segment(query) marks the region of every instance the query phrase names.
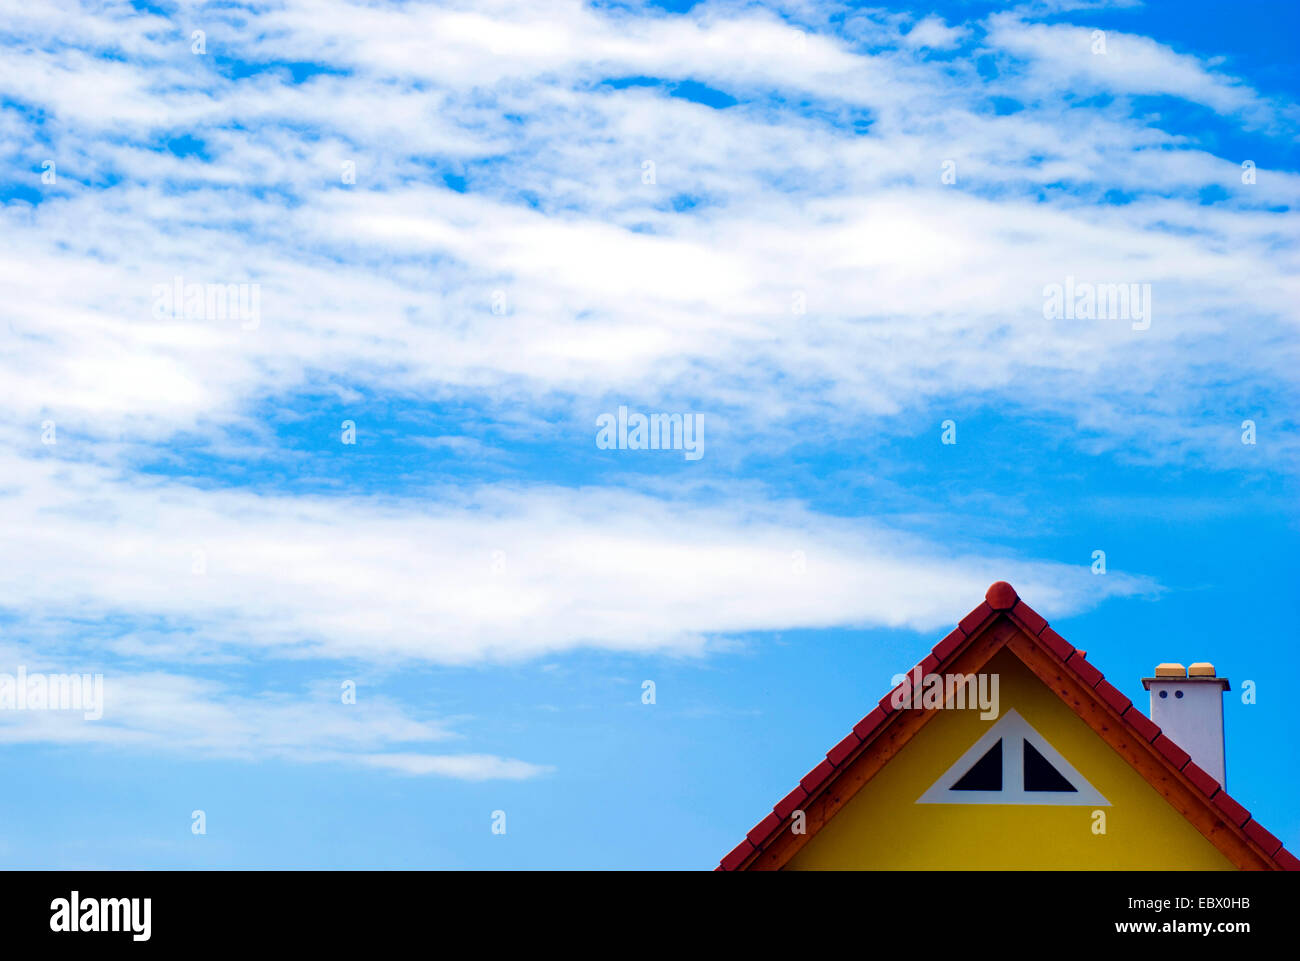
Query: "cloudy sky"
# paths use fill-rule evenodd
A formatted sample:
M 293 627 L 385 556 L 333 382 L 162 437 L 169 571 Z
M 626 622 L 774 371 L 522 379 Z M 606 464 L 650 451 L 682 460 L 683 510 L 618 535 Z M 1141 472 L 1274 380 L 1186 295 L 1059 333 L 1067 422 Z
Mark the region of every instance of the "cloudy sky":
M 710 867 L 998 579 L 1006 579 L 1136 702 L 1156 661 L 1213 660 L 1232 681 L 1255 680 L 1258 704 L 1227 698 L 1229 789 L 1292 848 L 1300 843 L 1300 774 L 1283 749 L 1300 734 L 1300 715 L 1284 699 L 1300 667 L 1297 516 L 1300 127 L 1297 14 L 1287 4 L 953 3 L 934 9 L 814 3 L 346 2 L 0 3 L 0 671 L 103 673 L 105 717 L 0 711 L 0 748 L 27 788 L 0 798 L 0 862 L 36 867 Z M 597 444 L 597 419 L 623 408 L 696 422 L 701 456 Z M 1109 285 L 1135 293 L 1129 309 L 1052 313 L 1049 291 Z

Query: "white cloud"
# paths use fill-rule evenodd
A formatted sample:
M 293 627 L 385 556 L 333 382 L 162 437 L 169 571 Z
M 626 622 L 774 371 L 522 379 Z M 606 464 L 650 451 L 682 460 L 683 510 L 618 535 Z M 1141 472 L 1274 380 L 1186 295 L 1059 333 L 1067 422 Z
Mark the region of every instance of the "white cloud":
M 902 37 L 903 45 L 914 48 L 950 49 L 958 45 L 970 32 L 967 28 L 959 26 L 949 26 L 941 17 L 930 15 L 920 20 Z
M 1221 113 L 1232 114 L 1248 108 L 1263 109 L 1258 93 L 1241 81 L 1213 69 L 1200 58 L 1180 53 L 1152 39 L 1112 30 L 1098 31 L 1090 27 L 1026 22 L 1013 12 L 990 16 L 987 43 L 1030 61 L 1037 81 L 1046 90 L 1096 88 L 1120 94 L 1166 95 L 1202 103 Z M 1101 32 L 1101 46 L 1094 36 Z
M 90 628 L 86 641 L 123 653 L 167 658 L 175 653 L 171 632 L 197 641 L 205 650 L 457 663 L 515 659 L 590 647 L 624 651 L 701 652 L 709 639 L 765 629 L 856 625 L 938 630 L 963 615 L 995 579 L 1010 579 L 1047 614 L 1072 613 L 1108 597 L 1151 590 L 1149 582 L 1118 574 L 1093 579 L 1086 568 L 1022 560 L 953 543 L 933 544 L 874 523 L 821 516 L 791 503 L 735 502 L 712 508 L 626 490 L 491 487 L 417 500 L 266 496 L 240 491 L 203 491 L 174 482 L 123 483 L 102 469 L 4 459 L 9 485 L 0 502 L 5 512 L 31 521 L 1 530 L 0 606 L 23 619 L 16 632 L 69 618 L 115 626 L 124 618 L 140 618 L 143 633 Z
M 1187 95 L 1229 115 L 1273 116 L 1249 87 L 1147 39 L 1112 33 L 1105 64 L 1078 50 L 1082 29 L 992 17 L 986 43 L 1028 65 L 987 85 L 967 58 L 932 59 L 908 47 L 966 45 L 968 34 L 931 16 L 867 54 L 851 35 L 796 27 L 760 10 L 714 3 L 687 16 L 601 11 L 581 3 L 376 6 L 286 2 L 234 14 L 187 4 L 171 25 L 115 7 L 4 5 L 16 38 L 0 62 L 0 92 L 45 114 L 43 124 L 15 111 L 0 130 L 0 150 L 18 171 L 55 157 L 61 176 L 36 209 L 16 201 L 0 210 L 0 283 L 7 292 L 0 384 L 8 450 L 4 507 L 23 519 L 0 533 L 12 571 L 29 575 L 0 598 L 30 623 L 72 616 L 137 618 L 141 629 L 113 641 L 120 652 L 191 657 L 227 648 L 299 649 L 452 662 L 515 658 L 587 645 L 624 650 L 700 651 L 709 637 L 753 630 L 858 623 L 937 629 L 1008 571 L 1038 607 L 1065 613 L 1099 600 L 1097 582 L 1068 567 L 1006 558 L 993 549 L 922 541 L 868 520 L 847 521 L 757 495 L 724 509 L 616 489 L 483 488 L 430 503 L 269 495 L 140 477 L 130 467 L 150 444 L 273 445 L 261 414 L 311 388 L 353 397 L 369 390 L 416 404 L 458 399 L 575 444 L 590 443 L 589 412 L 612 396 L 688 399 L 725 427 L 720 456 L 743 460 L 745 445 L 791 444 L 809 422 L 833 437 L 913 431 L 917 414 L 941 396 L 1067 419 L 1091 446 L 1237 465 L 1236 403 L 1295 409 L 1296 229 L 1277 209 L 1300 200 L 1297 177 L 1270 170 L 1245 189 L 1236 158 L 1219 158 L 1121 105 L 1074 107 L 1060 87 Z M 1157 312 L 1149 332 L 1121 324 L 1044 322 L 1042 288 L 1065 280 L 1151 283 Z M 192 282 L 261 284 L 261 324 L 153 318 L 152 288 L 179 275 Z M 740 102 L 726 111 L 606 80 L 637 76 L 710 83 Z M 214 67 L 223 61 L 311 62 L 332 71 L 292 85 L 285 67 L 233 80 Z M 208 159 L 158 152 L 158 143 L 186 132 L 203 143 Z M 39 424 L 57 422 L 62 461 L 35 458 Z M 1295 463 L 1294 440 L 1260 446 L 1260 462 Z M 1025 102 L 1023 111 L 996 117 L 986 101 L 992 92 Z M 188 28 L 208 28 L 209 57 L 189 53 Z M 790 552 L 799 549 L 816 575 L 791 577 Z M 1108 575 L 1105 590 L 1124 594 L 1148 585 Z M 443 189 L 443 173 L 468 177 L 470 193 Z M 194 549 L 207 551 L 209 574 L 189 575 Z M 491 577 L 491 551 L 507 552 L 507 573 Z M 1223 205 L 1199 202 L 1207 184 L 1227 192 Z M 488 311 L 496 289 L 510 302 L 503 317 Z M 1100 202 L 1108 189 L 1133 195 L 1124 206 Z M 1206 411 L 1206 387 L 1219 389 L 1223 410 Z M 943 161 L 955 161 L 956 185 L 939 183 Z M 357 162 L 357 184 L 341 183 L 343 162 Z M 807 295 L 807 315 L 790 311 L 795 292 Z
M 384 697 L 364 694 L 355 703 L 343 704 L 338 686 L 319 685 L 310 698 L 270 692 L 239 696 L 215 681 L 162 672 L 126 673 L 109 670 L 102 677 L 102 717 L 88 719 L 85 711 L 34 709 L 0 710 L 0 744 L 34 743 L 105 747 L 194 759 L 222 758 L 256 761 L 271 758 L 298 763 L 345 763 L 417 775 L 436 775 L 468 780 L 531 778 L 550 769 L 544 766 L 482 754 L 434 754 L 393 751 L 392 747 L 449 739 L 456 735 L 441 723 L 414 719 Z M 87 673 L 84 662 L 73 665 L 47 660 L 28 666 L 27 674 Z
M 0 363 L 0 402 L 19 419 L 50 419 L 91 435 L 163 440 L 182 430 L 218 437 L 232 422 L 255 430 L 255 404 L 316 382 L 399 391 L 415 399 L 489 393 L 525 412 L 569 396 L 576 406 L 619 388 L 651 397 L 693 392 L 727 408 L 736 429 L 811 418 L 841 432 L 923 408 L 937 389 L 1065 416 L 1111 444 L 1237 463 L 1199 414 L 1207 385 L 1252 382 L 1282 402 L 1293 393 L 1293 352 L 1276 348 L 1295 322 L 1295 237 L 1275 209 L 1300 199 L 1297 177 L 1272 171 L 1243 191 L 1237 161 L 1216 158 L 1114 108 L 1066 109 L 1053 89 L 1097 80 L 1095 57 L 1053 56 L 1083 30 L 994 16 L 988 41 L 1031 62 L 1029 76 L 1001 78 L 994 89 L 1030 100 L 1028 110 L 997 118 L 982 103 L 989 88 L 964 65 L 920 63 L 906 50 L 861 54 L 831 35 L 807 34 L 766 14 L 713 5 L 692 18 L 603 13 L 584 5 L 370 8 L 338 2 L 325 9 L 280 4 L 209 30 L 223 56 L 313 61 L 349 72 L 289 85 L 282 70 L 230 81 L 157 21 L 68 9 L 58 25 L 25 12 L 15 21 L 38 41 L 10 58 L 0 88 L 49 112 L 41 137 L 17 129 L 6 144 L 33 167 L 48 153 L 60 161 L 61 179 L 38 209 L 5 208 L 0 279 L 9 291 L 10 341 Z M 1120 90 L 1153 93 L 1171 85 L 1226 110 L 1267 109 L 1248 89 L 1145 39 L 1111 34 L 1107 69 Z M 1068 274 L 1101 282 L 1151 282 L 1160 314 L 1141 338 L 1119 325 L 1045 325 L 1041 289 Z M 152 320 L 150 290 L 179 274 L 191 282 L 261 283 L 263 326 Z M 600 79 L 638 74 L 709 81 L 756 104 L 720 111 L 643 89 L 600 88 Z M 831 115 L 870 106 L 869 136 L 764 104 L 765 90 L 808 90 Z M 1065 190 L 1044 201 L 1044 186 L 1062 181 L 1134 193 L 1131 204 L 1110 208 Z M 154 151 L 156 140 L 187 131 L 207 144 L 211 162 Z M 471 165 L 472 194 L 442 190 L 428 160 Z M 134 59 L 101 61 L 66 46 L 98 45 L 119 29 Z M 1202 187 L 1216 184 L 1239 199 L 1212 209 L 1198 202 Z M 929 17 L 912 29 L 956 41 L 954 30 Z M 345 190 L 339 176 L 343 161 L 357 162 L 358 184 Z M 496 289 L 510 298 L 507 317 L 487 312 Z M 701 200 L 683 214 L 665 209 L 674 195 Z M 944 160 L 956 163 L 957 185 L 939 185 Z M 789 311 L 796 290 L 808 295 L 807 317 Z M 640 183 L 645 159 L 656 162 L 657 184 Z M 1295 449 L 1271 444 L 1264 456 L 1287 461 Z M 88 91 L 100 91 L 123 105 L 95 104 Z M 83 184 L 120 176 L 112 190 Z M 1159 414 L 1155 432 L 1132 425 Z
M 510 759 L 505 759 L 489 755 L 442 755 L 384 754 L 365 758 L 365 763 L 375 767 L 413 775 L 435 774 L 473 781 L 496 779 L 522 780 L 547 773 L 550 768 Z

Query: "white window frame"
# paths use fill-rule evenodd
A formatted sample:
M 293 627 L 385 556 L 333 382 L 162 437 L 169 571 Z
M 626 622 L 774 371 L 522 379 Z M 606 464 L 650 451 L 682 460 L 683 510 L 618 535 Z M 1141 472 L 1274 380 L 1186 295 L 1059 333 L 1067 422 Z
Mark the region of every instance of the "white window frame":
M 938 779 L 916 802 L 931 804 L 977 804 L 1075 806 L 1110 806 L 1106 798 L 1098 791 L 1014 709 L 1009 709 L 965 752 Z M 1050 764 L 1076 788 L 1074 792 L 1025 791 L 1023 783 L 1023 740 L 1031 743 Z M 1002 760 L 1002 791 L 955 791 L 951 788 L 988 752 L 999 739 L 1003 739 Z

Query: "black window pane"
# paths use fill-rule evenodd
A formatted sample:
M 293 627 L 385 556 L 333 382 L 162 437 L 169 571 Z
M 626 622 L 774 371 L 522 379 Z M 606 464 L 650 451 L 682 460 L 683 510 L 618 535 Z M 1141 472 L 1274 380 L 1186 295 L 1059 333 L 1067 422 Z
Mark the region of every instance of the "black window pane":
M 1002 742 L 1000 738 L 987 753 L 968 770 L 953 786 L 950 790 L 959 791 L 1002 791 Z
M 1023 755 L 1023 774 L 1025 791 L 1054 792 L 1076 792 L 1076 788 L 1057 771 L 1051 764 L 1029 741 L 1025 740 Z

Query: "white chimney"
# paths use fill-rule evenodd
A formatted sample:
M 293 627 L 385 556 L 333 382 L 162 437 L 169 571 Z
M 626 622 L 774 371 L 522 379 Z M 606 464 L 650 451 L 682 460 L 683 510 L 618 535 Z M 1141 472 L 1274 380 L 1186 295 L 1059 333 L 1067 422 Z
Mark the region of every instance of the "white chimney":
M 1192 760 L 1226 789 L 1225 752 L 1222 693 L 1230 688 L 1228 680 L 1217 676 L 1212 663 L 1199 662 L 1186 669 L 1179 663 L 1162 663 L 1155 668 L 1155 676 L 1142 679 L 1143 686 L 1150 692 L 1150 718 L 1173 741 L 1190 755 Z

